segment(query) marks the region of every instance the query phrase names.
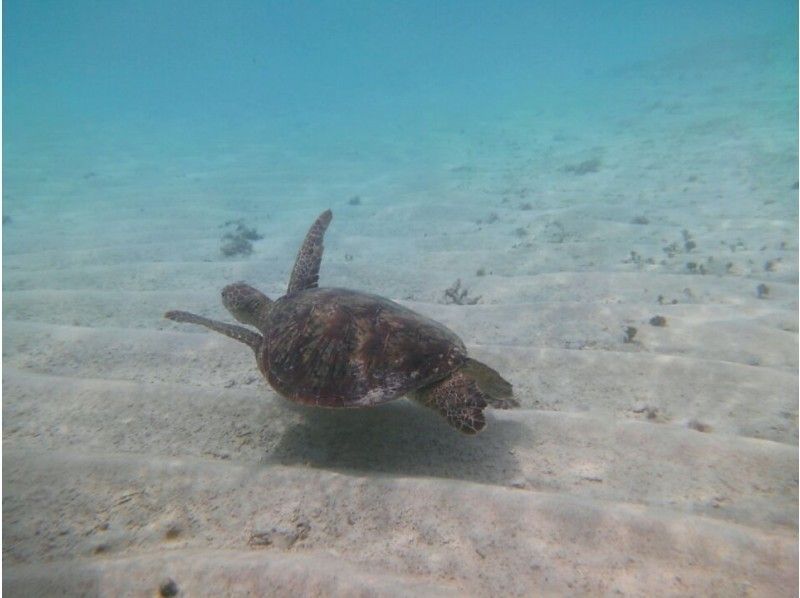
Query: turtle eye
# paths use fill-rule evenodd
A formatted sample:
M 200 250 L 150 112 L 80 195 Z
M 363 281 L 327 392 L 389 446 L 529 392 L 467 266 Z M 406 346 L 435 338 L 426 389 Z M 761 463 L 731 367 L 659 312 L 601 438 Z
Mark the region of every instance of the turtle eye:
M 223 288 L 221 294 L 223 298 L 224 299 L 229 300 L 233 298 L 234 297 L 236 293 L 236 289 L 230 285 Z

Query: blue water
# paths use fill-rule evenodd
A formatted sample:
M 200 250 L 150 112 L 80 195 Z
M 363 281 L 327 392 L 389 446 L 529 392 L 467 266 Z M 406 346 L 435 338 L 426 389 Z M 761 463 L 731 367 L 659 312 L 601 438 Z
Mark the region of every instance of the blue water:
M 59 156 L 87 163 L 100 151 L 99 143 L 109 139 L 129 153 L 161 150 L 175 159 L 196 144 L 282 143 L 287 152 L 331 145 L 380 155 L 371 145 L 382 136 L 413 138 L 422 153 L 432 144 L 431 133 L 441 129 L 464 130 L 523 111 L 536 114 L 547 131 L 581 114 L 581 126 L 596 126 L 633 109 L 633 94 L 697 92 L 705 78 L 730 79 L 732 100 L 748 81 L 736 78 L 736 63 L 759 64 L 748 76 L 761 75 L 765 92 L 793 80 L 796 64 L 796 5 L 791 2 L 400 2 L 230 2 L 223 8 L 217 2 L 9 2 L 4 6 L 4 145 L 9 165 L 26 151 L 41 151 L 39 144 L 65 144 Z M 675 79 L 662 66 L 642 71 L 633 88 L 620 89 L 619 72 L 668 59 L 674 69 L 686 68 L 686 77 Z M 788 118 L 795 93 L 790 84 L 784 91 Z M 5 172 L 12 191 L 14 171 Z

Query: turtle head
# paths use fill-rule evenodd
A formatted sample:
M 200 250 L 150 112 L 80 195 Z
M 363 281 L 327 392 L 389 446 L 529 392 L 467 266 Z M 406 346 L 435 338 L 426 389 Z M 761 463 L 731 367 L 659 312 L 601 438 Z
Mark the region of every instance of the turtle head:
M 251 286 L 242 282 L 238 282 L 226 286 L 221 292 L 223 305 L 233 316 L 239 322 L 261 329 L 261 323 L 265 321 L 268 315 L 272 302 L 267 296 Z

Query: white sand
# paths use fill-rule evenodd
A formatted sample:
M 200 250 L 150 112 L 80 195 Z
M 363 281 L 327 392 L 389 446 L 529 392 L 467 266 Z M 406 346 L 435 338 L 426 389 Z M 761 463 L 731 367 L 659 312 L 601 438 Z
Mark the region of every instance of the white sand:
M 12 171 L 4 209 L 14 220 L 4 227 L 3 516 L 4 588 L 9 595 L 152 595 L 167 577 L 186 595 L 577 595 L 791 595 L 797 590 L 798 292 L 794 129 L 781 89 L 769 95 L 758 78 L 742 76 L 736 97 L 704 80 L 694 95 L 671 97 L 665 87 L 644 98 L 636 70 L 620 80 L 618 116 L 589 127 L 593 115 L 513 114 L 504 120 L 430 130 L 430 151 L 419 154 L 415 139 L 389 137 L 373 151 L 325 146 L 315 158 L 281 154 L 280 146 L 211 148 L 205 158 L 138 155 L 129 159 L 76 159 L 79 170 L 56 172 L 46 152 Z M 320 412 L 287 405 L 259 377 L 250 350 L 226 338 L 160 318 L 166 309 L 182 308 L 229 320 L 217 296 L 225 283 L 244 278 L 275 297 L 283 292 L 298 244 L 315 214 L 329 206 L 334 212 L 320 278 L 324 286 L 346 286 L 384 294 L 447 324 L 464 338 L 472 354 L 500 370 L 514 385 L 521 409 L 490 414 L 487 430 L 476 438 L 460 436 L 430 412 L 405 401 L 359 412 Z M 220 223 L 243 216 L 265 236 L 248 259 L 222 259 L 219 254 Z M 458 278 L 482 302 L 473 306 L 443 305 L 443 291 Z M 598 154 L 600 171 L 578 177 L 560 169 Z M 687 261 L 704 265 L 705 275 L 688 271 Z M 655 314 L 667 318 L 665 328 L 648 324 Z M 628 325 L 638 329 L 632 342 L 623 342 Z M 757 285 L 768 284 L 769 297 L 757 298 Z M 684 228 L 697 246 L 685 251 Z M 663 248 L 675 242 L 679 250 L 670 258 Z M 357 193 L 363 205 L 346 204 Z

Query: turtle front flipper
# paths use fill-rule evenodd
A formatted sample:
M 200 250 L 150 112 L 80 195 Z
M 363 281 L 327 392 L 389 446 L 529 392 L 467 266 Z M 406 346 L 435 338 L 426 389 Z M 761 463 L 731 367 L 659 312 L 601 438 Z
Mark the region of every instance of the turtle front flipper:
M 307 289 L 316 288 L 318 280 L 323 250 L 323 238 L 326 230 L 332 218 L 332 210 L 325 210 L 317 219 L 309 230 L 296 259 L 289 283 L 287 294 Z
M 485 364 L 471 358 L 467 358 L 464 367 L 464 371 L 467 376 L 474 379 L 481 391 L 485 394 L 488 405 L 493 408 L 500 409 L 508 409 L 515 408 L 520 406 L 519 402 L 513 396 L 513 388 L 511 384 L 500 375 L 497 371 Z
M 478 433 L 484 428 L 486 423 L 483 411 L 487 404 L 487 398 L 477 385 L 475 381 L 460 371 L 456 371 L 450 376 L 438 382 L 417 391 L 414 396 L 416 400 L 426 406 L 437 410 L 447 421 L 451 425 L 463 433 L 472 435 Z
M 263 341 L 263 337 L 259 334 L 240 326 L 225 323 L 209 319 L 198 315 L 183 311 L 170 311 L 165 314 L 165 318 L 178 322 L 183 322 L 201 325 L 239 341 L 249 345 L 253 350 L 257 352 Z

